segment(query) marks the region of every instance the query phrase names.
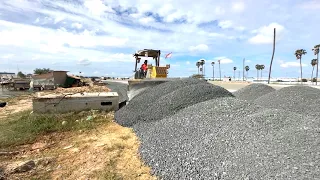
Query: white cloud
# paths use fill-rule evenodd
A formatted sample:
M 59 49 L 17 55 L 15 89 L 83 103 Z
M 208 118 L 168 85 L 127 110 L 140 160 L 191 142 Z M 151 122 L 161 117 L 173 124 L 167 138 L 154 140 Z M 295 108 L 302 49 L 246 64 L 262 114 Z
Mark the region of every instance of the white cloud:
M 154 22 L 154 18 L 150 17 L 142 17 L 144 18 L 140 18 L 139 21 L 140 22 L 143 24 L 147 24 L 151 22 Z
M 189 65 L 190 65 L 190 61 L 186 61 L 186 64 Z
M 228 20 L 224 20 L 226 21 L 221 21 L 218 23 L 218 27 L 219 26 L 224 29 L 231 28 L 233 24 L 232 21 Z
M 99 16 L 103 14 L 101 13 L 108 12 L 115 12 L 110 7 L 105 5 L 101 0 L 87 0 L 84 2 L 84 6 L 94 15 L 95 15 Z
M 15 56 L 14 55 L 14 54 L 8 54 L 1 57 L 4 59 L 10 59 Z
M 289 62 L 279 61 L 281 62 L 280 66 L 284 68 L 295 67 L 300 67 L 300 63 L 298 62 L 293 62 L 295 61 L 291 62 Z M 304 66 L 308 66 L 306 64 L 302 63 L 303 68 Z
M 79 60 L 77 64 L 80 65 L 87 66 L 91 64 L 91 61 L 87 59 L 81 59 L 83 60 Z
M 280 34 L 283 32 L 284 28 L 285 27 L 277 23 L 272 23 L 266 26 L 261 27 L 258 29 L 252 31 L 252 33 L 255 33 L 256 35 L 248 40 L 250 44 L 269 44 L 273 43 L 273 36 L 274 30 L 272 29 L 276 28 L 277 37 L 279 38 L 279 34 Z
M 232 8 L 233 12 L 238 12 L 236 13 L 243 12 L 245 9 L 245 4 L 242 2 L 236 2 L 232 3 Z
M 74 28 L 81 29 L 82 28 L 82 24 L 78 23 L 73 23 L 70 25 Z
M 217 64 L 218 62 L 218 60 L 220 60 L 220 64 L 228 64 L 233 63 L 233 60 L 223 56 L 219 57 L 215 57 L 214 60 Z
M 191 51 L 206 51 L 210 48 L 205 44 L 200 44 L 196 46 L 190 46 L 189 49 Z
M 128 39 L 122 38 L 101 36 L 99 37 L 95 36 L 93 32 L 86 30 L 79 34 L 75 34 L 68 32 L 63 28 L 56 31 L 55 30 L 28 25 L 18 24 L 0 20 L 0 27 L 4 28 L 4 30 L 0 32 L 0 38 L 3 41 L 0 41 L 0 45 L 11 45 L 23 47 L 28 47 L 36 49 L 39 49 L 44 52 L 54 53 L 63 52 L 64 46 L 66 43 L 72 47 L 84 47 L 107 46 L 122 46 L 127 43 Z M 27 36 L 24 34 L 28 34 Z
M 252 61 L 250 60 L 245 60 L 245 62 L 250 63 Z

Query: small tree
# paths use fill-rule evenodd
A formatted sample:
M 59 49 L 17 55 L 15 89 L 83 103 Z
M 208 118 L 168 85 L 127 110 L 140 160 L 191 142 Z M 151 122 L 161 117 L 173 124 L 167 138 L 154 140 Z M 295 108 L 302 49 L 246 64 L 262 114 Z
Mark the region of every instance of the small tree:
M 45 74 L 53 71 L 48 68 L 37 68 L 34 70 L 34 74 L 40 74 L 38 75 L 43 74 Z
M 313 82 L 313 76 L 315 65 L 317 65 L 317 59 L 312 59 L 311 61 L 312 69 L 311 82 Z
M 257 71 L 257 81 L 259 78 L 259 71 L 261 67 L 262 66 L 258 64 L 257 63 L 255 67 Z
M 265 65 L 260 65 L 260 67 L 261 73 L 260 71 L 261 75 L 261 77 L 260 75 L 262 81 L 262 73 L 265 68 Z
M 18 78 L 19 77 L 22 78 L 26 78 L 26 75 L 20 71 L 17 73 Z
M 303 79 L 302 74 L 303 74 L 302 69 L 302 64 L 301 60 L 303 55 L 307 54 L 306 50 L 304 49 L 300 49 L 296 50 L 294 55 L 296 56 L 297 60 L 301 61 L 300 62 L 300 74 L 301 78 L 300 76 L 301 80 L 301 84 L 302 82 L 302 77 Z
M 235 78 L 235 72 L 237 69 L 237 67 L 233 67 L 234 73 L 234 80 Z
M 245 68 L 247 79 L 248 77 L 248 72 L 250 69 L 250 67 L 249 66 L 245 66 Z

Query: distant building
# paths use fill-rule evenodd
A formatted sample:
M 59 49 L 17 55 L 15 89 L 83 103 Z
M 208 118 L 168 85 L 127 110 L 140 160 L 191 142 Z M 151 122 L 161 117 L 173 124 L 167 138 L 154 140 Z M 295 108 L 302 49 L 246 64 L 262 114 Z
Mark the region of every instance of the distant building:
M 16 78 L 16 74 L 15 73 L 5 72 L 0 72 L 0 78 L 3 79 L 9 79 Z
M 78 86 L 81 78 L 69 75 L 67 75 L 67 72 L 69 71 L 53 71 L 45 74 L 35 75 L 32 76 L 33 83 L 34 81 L 34 86 L 46 86 L 65 87 L 70 87 L 74 85 Z
M 32 79 L 34 83 L 34 85 L 46 85 L 63 86 L 65 84 L 67 77 L 67 72 L 69 71 L 53 71 L 45 74 L 35 75 L 32 76 Z

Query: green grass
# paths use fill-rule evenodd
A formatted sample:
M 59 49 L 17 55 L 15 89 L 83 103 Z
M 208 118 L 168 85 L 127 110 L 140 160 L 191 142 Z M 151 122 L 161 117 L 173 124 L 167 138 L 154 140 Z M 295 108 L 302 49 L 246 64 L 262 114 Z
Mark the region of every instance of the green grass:
M 14 114 L 5 119 L 0 119 L 0 148 L 6 148 L 15 146 L 34 142 L 38 136 L 44 135 L 49 133 L 56 132 L 72 131 L 76 130 L 89 129 L 93 128 L 102 123 L 111 122 L 112 118 L 108 114 L 104 112 L 90 111 L 77 113 L 57 114 L 34 114 L 29 111 L 26 111 Z M 94 118 L 87 121 L 87 116 L 91 116 Z M 63 120 L 67 122 L 66 124 L 62 124 Z

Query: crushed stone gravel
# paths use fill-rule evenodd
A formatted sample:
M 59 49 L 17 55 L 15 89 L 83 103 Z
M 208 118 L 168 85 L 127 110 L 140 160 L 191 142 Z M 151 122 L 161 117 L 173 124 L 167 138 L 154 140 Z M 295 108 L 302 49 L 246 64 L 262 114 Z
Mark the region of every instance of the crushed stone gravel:
M 269 108 L 282 109 L 301 114 L 309 115 L 320 116 L 320 90 L 309 86 L 288 86 L 290 87 L 285 87 L 273 92 L 267 94 L 256 99 L 254 102 L 255 103 L 264 107 Z
M 150 106 L 145 108 L 145 110 L 141 112 L 138 116 L 138 121 L 153 121 L 160 120 L 166 117 L 174 114 L 180 110 L 189 106 L 205 101 L 216 98 L 227 97 L 233 97 L 232 93 L 222 87 L 207 83 L 197 84 L 186 86 L 183 88 L 178 89 L 170 93 L 165 95 L 160 98 Z
M 254 83 L 240 89 L 233 93 L 236 97 L 243 100 L 252 101 L 258 98 L 271 92 L 275 91 L 275 89 L 274 88 L 264 84 L 258 83 Z
M 264 109 L 250 102 L 230 97 L 205 101 L 186 108 L 170 117 L 157 121 L 136 123 L 133 127 L 141 142 L 140 153 L 144 161 L 153 168 L 153 173 L 161 179 L 314 179 L 320 176 L 320 170 L 319 166 L 320 160 L 320 123 L 319 119 L 283 110 L 269 109 Z
M 124 126 L 131 126 L 136 122 L 138 121 L 139 115 L 141 112 L 145 111 L 145 109 L 157 102 L 159 98 L 174 91 L 180 89 L 178 88 L 183 88 L 189 85 L 193 85 L 197 84 L 208 83 L 204 80 L 201 80 L 193 78 L 186 78 L 184 79 L 174 80 L 160 84 L 156 86 L 150 88 L 136 96 L 132 99 L 130 101 L 127 105 L 116 112 L 115 113 L 115 121 L 121 125 Z

